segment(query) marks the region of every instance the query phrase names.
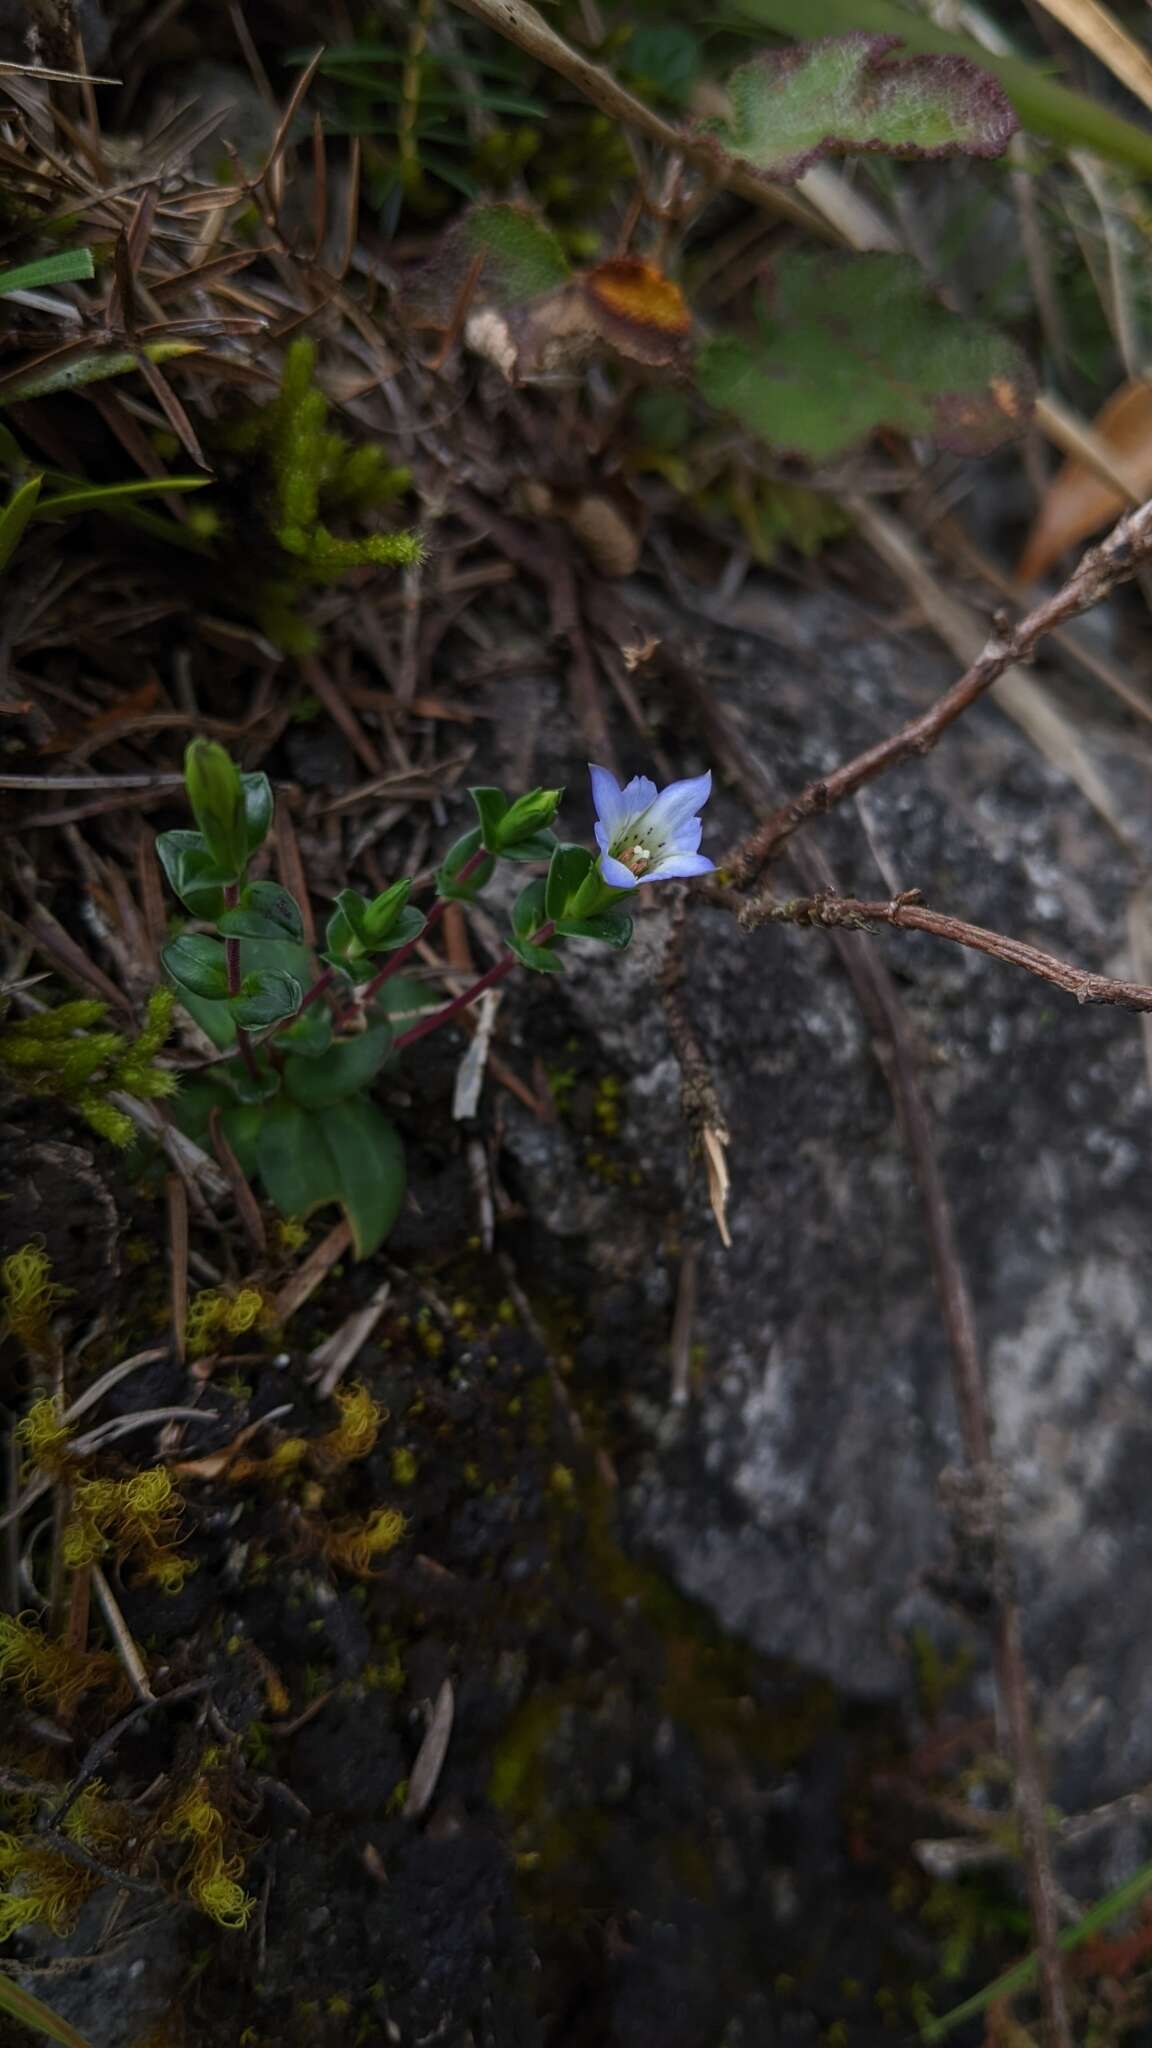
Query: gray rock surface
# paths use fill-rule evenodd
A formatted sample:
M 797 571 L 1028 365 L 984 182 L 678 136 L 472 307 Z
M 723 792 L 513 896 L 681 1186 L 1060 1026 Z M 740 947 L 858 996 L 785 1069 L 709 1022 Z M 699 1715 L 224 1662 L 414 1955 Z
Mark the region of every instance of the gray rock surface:
M 627 1084 L 625 1129 L 648 1183 L 684 1202 L 683 1234 L 700 1245 L 700 1387 L 687 1409 L 668 1405 L 665 1356 L 620 1347 L 619 1372 L 646 1446 L 625 1485 L 633 1527 L 689 1590 L 762 1650 L 819 1669 L 855 1695 L 888 1695 L 910 1685 L 909 1630 L 916 1624 L 951 1636 L 965 1626 L 926 1586 L 925 1575 L 950 1560 L 937 1479 L 959 1452 L 945 1343 L 917 1196 L 892 1107 L 854 996 L 825 934 L 774 926 L 744 937 L 722 912 L 702 909 L 689 918 L 687 997 L 732 1126 L 733 1248 L 726 1254 L 710 1225 L 677 1110 L 679 1079 L 655 985 L 668 918 L 653 906 L 624 962 L 589 954 L 569 980 L 573 1004 Z M 1070 1805 L 1128 1790 L 1152 1774 L 1152 1641 L 1142 1619 L 1152 1553 L 1152 1273 L 1149 1261 L 1149 1086 L 1140 1018 L 1115 1009 L 1087 1009 L 1025 974 L 924 936 L 892 933 L 877 937 L 908 1005 L 975 1300 L 1015 1535 L 1029 1643 L 1061 1797 Z M 814 827 L 844 889 L 870 897 L 917 885 L 930 903 L 1106 972 L 1133 975 L 1124 937 L 1136 866 L 1076 791 L 989 702 L 974 709 L 931 756 L 870 787 L 856 808 Z M 750 746 L 787 790 L 893 728 L 956 673 L 931 643 L 880 636 L 851 606 L 820 597 L 795 606 L 804 658 L 709 629 L 699 634 L 703 676 L 737 707 Z M 616 1194 L 608 1228 L 599 1186 L 588 1195 L 589 1252 L 604 1282 L 586 1306 L 602 1345 L 619 1325 L 621 1288 L 669 1330 L 676 1274 L 656 1215 L 631 1193 Z M 570 1169 L 527 1118 L 511 1131 L 521 1170 L 568 1237 L 577 1229 Z M 1137 787 L 1139 741 L 1100 741 Z M 718 851 L 739 819 L 722 797 L 704 845 Z

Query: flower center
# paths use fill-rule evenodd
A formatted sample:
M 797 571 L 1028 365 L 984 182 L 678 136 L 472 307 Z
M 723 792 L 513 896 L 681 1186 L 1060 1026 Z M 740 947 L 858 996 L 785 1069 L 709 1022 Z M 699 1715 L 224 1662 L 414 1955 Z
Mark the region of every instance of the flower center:
M 653 856 L 649 849 L 638 842 L 625 851 L 622 847 L 616 856 L 631 873 L 639 877 L 652 862 Z

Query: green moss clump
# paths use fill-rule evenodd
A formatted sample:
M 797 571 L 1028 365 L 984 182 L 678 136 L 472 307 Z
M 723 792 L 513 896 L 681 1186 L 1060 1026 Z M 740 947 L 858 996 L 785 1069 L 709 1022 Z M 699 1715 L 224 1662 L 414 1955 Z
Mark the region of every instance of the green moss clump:
M 231 453 L 256 459 L 262 471 L 261 510 L 267 531 L 285 559 L 283 572 L 270 575 L 259 587 L 256 608 L 261 627 L 288 652 L 308 653 L 316 646 L 316 635 L 300 614 L 300 600 L 309 587 L 330 585 L 349 570 L 368 565 L 407 567 L 420 561 L 424 544 L 411 532 L 375 532 L 354 537 L 337 534 L 328 521 L 336 517 L 362 518 L 393 504 L 409 485 L 409 472 L 389 466 L 383 450 L 375 444 L 353 445 L 330 425 L 328 402 L 315 383 L 315 346 L 308 338 L 297 338 L 286 351 L 280 393 L 268 404 L 250 409 L 227 426 L 221 440 Z
M 134 1039 L 100 1028 L 108 1006 L 99 1000 L 78 999 L 33 1016 L 10 1019 L 0 1011 L 0 1076 L 17 1095 L 58 1098 L 77 1111 L 96 1133 L 123 1149 L 135 1135 L 131 1116 L 108 1098 L 117 1092 L 145 1100 L 170 1095 L 177 1087 L 176 1076 L 154 1064 L 171 1028 L 175 997 L 168 989 L 157 989 L 148 1000 L 145 1025 Z

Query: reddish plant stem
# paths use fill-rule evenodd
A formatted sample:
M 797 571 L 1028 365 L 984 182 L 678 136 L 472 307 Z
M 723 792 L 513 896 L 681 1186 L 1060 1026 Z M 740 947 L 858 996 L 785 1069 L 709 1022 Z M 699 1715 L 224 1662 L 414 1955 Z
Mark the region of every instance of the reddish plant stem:
M 327 967 L 309 988 L 304 995 L 294 1018 L 287 1021 L 293 1021 L 307 1010 L 335 981 L 335 970 Z
M 415 1024 L 395 1040 L 392 1050 L 396 1052 L 436 1030 L 461 1011 L 470 1006 L 487 990 L 506 977 L 518 963 L 517 956 L 508 950 L 472 985 L 439 1009 Z M 550 921 L 533 933 L 530 944 L 541 945 L 554 933 L 554 923 Z
M 238 938 L 226 937 L 225 942 L 226 963 L 229 997 L 239 995 L 241 984 L 240 961 L 240 942 Z M 255 1081 L 261 1079 L 248 1032 L 237 1023 L 236 1028 L 237 1049 L 251 1079 Z M 224 886 L 223 895 L 226 909 L 235 907 L 239 898 L 239 884 L 230 884 Z

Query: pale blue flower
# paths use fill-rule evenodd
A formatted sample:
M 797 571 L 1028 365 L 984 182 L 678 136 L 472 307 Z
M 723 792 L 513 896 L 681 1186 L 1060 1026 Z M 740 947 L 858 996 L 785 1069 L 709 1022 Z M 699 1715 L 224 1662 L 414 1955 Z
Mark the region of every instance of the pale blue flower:
M 659 793 L 651 779 L 638 775 L 622 788 L 608 769 L 589 764 L 596 815 L 595 836 L 600 850 L 599 871 L 605 883 L 618 890 L 634 889 L 641 882 L 692 876 L 714 871 L 714 863 L 699 852 L 702 828 L 698 814 L 711 793 L 711 773 L 675 782 Z

